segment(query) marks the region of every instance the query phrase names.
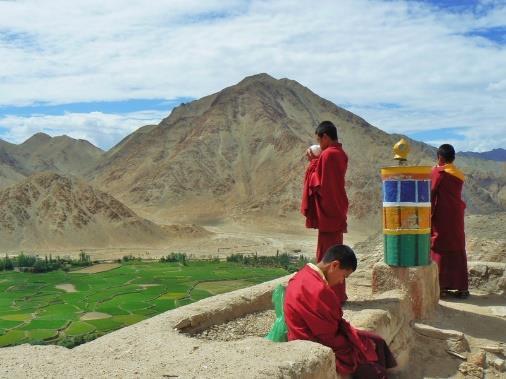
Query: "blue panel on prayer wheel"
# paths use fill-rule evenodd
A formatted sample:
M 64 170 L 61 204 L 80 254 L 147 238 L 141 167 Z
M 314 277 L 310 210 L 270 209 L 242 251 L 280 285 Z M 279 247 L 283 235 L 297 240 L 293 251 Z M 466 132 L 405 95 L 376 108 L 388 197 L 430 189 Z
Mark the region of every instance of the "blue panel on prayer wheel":
M 412 180 L 406 181 L 402 180 L 400 184 L 401 188 L 400 195 L 400 201 L 403 202 L 416 202 L 416 182 Z
M 388 181 L 384 181 L 384 202 L 397 202 L 398 200 L 398 181 L 392 181 L 386 180 Z
M 430 198 L 429 185 L 430 181 L 419 181 L 417 182 L 418 190 L 417 188 L 418 196 L 418 202 L 430 202 Z

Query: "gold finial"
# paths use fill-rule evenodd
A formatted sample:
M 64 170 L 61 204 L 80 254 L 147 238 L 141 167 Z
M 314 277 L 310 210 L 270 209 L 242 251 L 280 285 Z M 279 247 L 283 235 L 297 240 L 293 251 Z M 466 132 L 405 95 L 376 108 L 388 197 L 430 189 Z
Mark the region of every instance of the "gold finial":
M 410 146 L 408 142 L 403 138 L 402 138 L 393 146 L 394 158 L 394 159 L 398 160 L 400 165 L 403 162 L 407 160 L 407 157 L 410 151 Z

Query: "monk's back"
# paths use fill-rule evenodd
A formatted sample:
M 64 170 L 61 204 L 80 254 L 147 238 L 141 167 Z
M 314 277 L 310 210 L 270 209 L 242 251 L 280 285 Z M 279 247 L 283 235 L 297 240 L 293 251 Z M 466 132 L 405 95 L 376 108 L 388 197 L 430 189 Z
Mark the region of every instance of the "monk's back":
M 334 231 L 346 232 L 347 228 L 347 215 L 349 204 L 345 188 L 345 177 L 347 169 L 348 159 L 346 154 L 339 143 L 329 147 L 322 152 L 317 166 L 318 174 L 321 179 L 321 186 L 317 203 L 319 230 L 327 232 Z

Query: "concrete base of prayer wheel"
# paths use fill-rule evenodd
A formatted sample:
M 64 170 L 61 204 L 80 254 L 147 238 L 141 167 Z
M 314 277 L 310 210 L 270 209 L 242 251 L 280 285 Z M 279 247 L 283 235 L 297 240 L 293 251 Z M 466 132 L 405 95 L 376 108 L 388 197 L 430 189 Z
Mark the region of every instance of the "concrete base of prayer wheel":
M 414 267 L 393 267 L 382 262 L 374 264 L 372 278 L 372 288 L 373 294 L 377 294 L 397 289 L 401 289 L 407 293 L 411 303 L 413 314 L 416 319 L 428 318 L 438 304 L 440 293 L 438 275 L 438 269 L 435 263 L 426 266 Z

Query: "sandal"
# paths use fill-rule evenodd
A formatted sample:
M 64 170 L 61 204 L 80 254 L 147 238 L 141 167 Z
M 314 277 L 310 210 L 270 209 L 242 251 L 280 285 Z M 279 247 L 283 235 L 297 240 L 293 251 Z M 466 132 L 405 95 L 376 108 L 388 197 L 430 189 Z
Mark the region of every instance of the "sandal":
M 462 299 L 467 299 L 470 295 L 469 291 L 467 290 L 459 290 L 454 293 L 455 297 Z

